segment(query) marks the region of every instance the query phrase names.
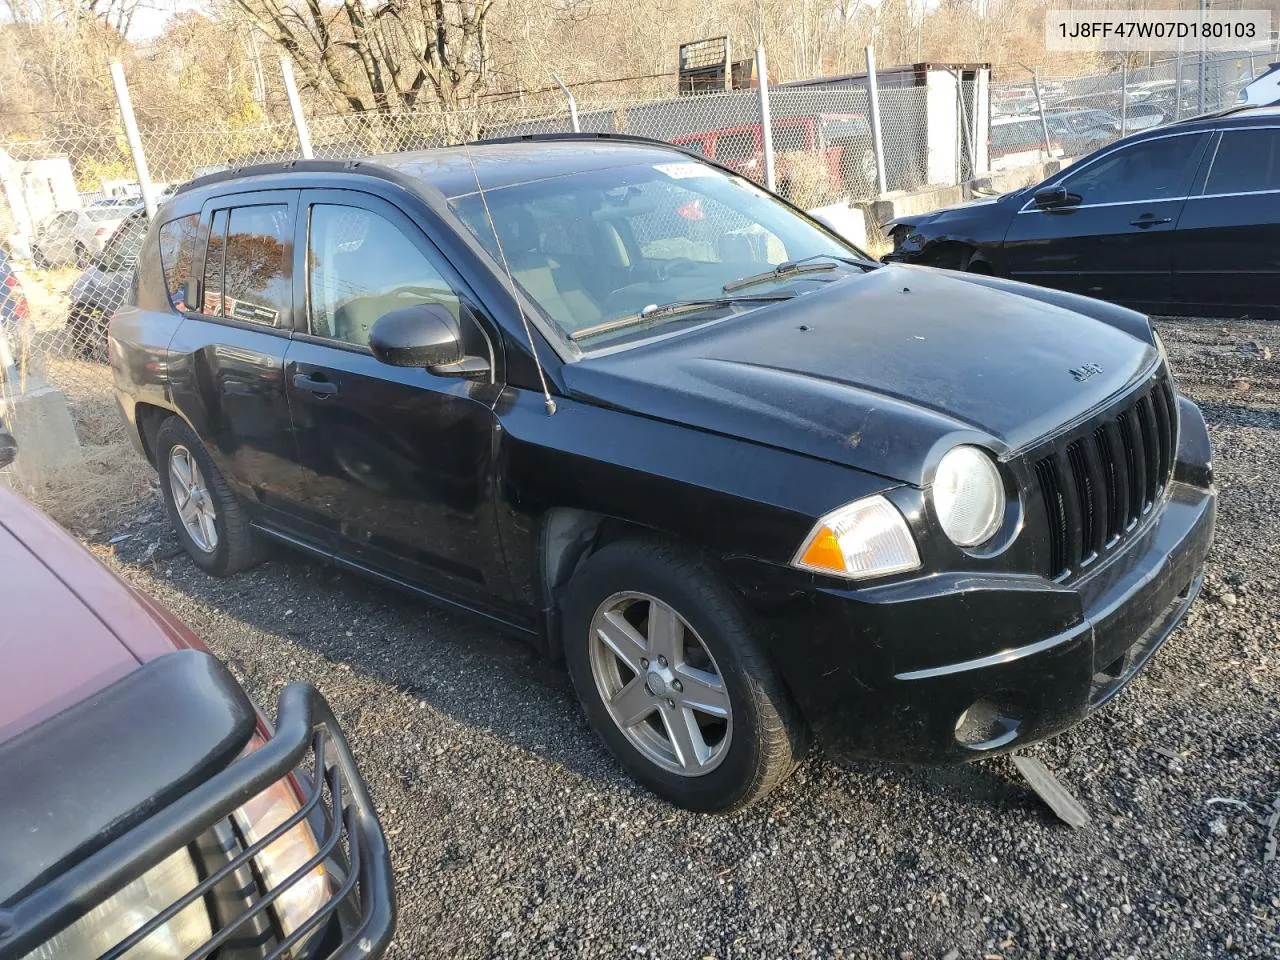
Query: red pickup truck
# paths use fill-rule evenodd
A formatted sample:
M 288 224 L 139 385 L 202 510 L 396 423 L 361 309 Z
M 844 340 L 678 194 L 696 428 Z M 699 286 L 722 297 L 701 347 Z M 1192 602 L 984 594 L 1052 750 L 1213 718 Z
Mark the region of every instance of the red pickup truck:
M 779 194 L 793 200 L 831 200 L 843 196 L 863 197 L 876 193 L 877 177 L 871 130 L 866 118 L 860 114 L 823 114 L 816 116 L 774 118 L 771 123 L 776 164 L 775 178 Z M 672 137 L 671 142 L 695 150 L 704 156 L 758 181 L 763 181 L 763 140 L 761 123 L 753 123 Z M 799 158 L 805 155 L 821 158 L 822 196 L 815 198 L 800 196 L 801 178 Z

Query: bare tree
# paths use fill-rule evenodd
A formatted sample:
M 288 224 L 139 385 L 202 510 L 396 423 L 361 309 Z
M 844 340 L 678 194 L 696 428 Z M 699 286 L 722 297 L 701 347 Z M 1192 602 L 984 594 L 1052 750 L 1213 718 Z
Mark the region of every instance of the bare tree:
M 388 0 L 374 5 L 363 0 L 342 0 L 338 6 L 323 5 L 317 0 L 304 0 L 296 5 L 288 0 L 230 0 L 268 39 L 290 54 L 309 87 L 335 95 L 348 109 L 357 112 L 385 112 L 435 103 L 444 112 L 472 108 L 486 88 L 491 57 L 488 24 L 493 0 Z

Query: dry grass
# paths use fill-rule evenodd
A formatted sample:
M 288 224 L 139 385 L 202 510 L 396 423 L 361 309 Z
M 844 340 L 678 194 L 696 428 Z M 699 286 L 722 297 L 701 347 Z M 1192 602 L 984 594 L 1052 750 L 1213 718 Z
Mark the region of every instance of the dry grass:
M 46 357 L 43 370 L 49 383 L 64 392 L 82 449 L 83 462 L 41 479 L 38 484 L 15 483 L 20 492 L 72 532 L 85 537 L 118 530 L 134 516 L 140 503 L 156 493 L 155 471 L 134 451 L 126 432 L 127 428 L 112 395 L 110 370 L 104 365 L 75 360 Z

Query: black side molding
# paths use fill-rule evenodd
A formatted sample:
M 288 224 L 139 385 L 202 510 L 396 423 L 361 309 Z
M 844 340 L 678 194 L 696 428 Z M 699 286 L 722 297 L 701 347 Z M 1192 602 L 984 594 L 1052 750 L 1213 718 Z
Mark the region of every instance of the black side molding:
M 120 837 L 230 763 L 243 749 L 257 725 L 252 704 L 222 663 L 208 653 L 185 649 L 157 658 L 91 696 L 0 745 L 0 904 L 9 904 Z

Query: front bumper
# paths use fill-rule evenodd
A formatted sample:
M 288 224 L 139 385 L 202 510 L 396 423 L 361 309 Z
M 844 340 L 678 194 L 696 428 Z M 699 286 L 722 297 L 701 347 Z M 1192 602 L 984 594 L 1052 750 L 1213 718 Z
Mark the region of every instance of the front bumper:
M 395 905 L 388 848 L 372 801 L 343 734 L 323 696 L 309 684 L 292 683 L 280 695 L 275 733 L 258 749 L 222 766 L 218 754 L 208 757 L 205 765 L 221 768 L 171 800 L 146 807 L 141 818 L 131 813 L 127 829 L 109 831 L 107 841 L 0 905 L 0 960 L 17 960 L 48 941 L 174 852 L 198 843 L 247 800 L 310 763 L 314 775 L 298 777 L 309 786 L 296 811 L 255 844 L 242 849 L 206 872 L 201 882 L 170 903 L 150 904 L 158 911 L 112 949 L 126 951 L 194 902 L 217 903 L 225 881 L 253 868 L 252 860 L 261 850 L 304 820 L 312 825 L 318 848 L 316 855 L 264 896 L 255 891 L 241 911 L 215 918 L 213 934 L 193 956 L 276 958 L 303 955 L 310 959 L 370 960 L 384 954 L 395 927 Z M 180 651 L 156 659 L 107 689 L 83 709 L 95 710 L 99 700 L 126 712 L 133 704 L 124 694 L 143 689 L 151 674 L 160 680 L 189 669 L 209 678 L 199 692 L 213 699 L 239 691 L 226 669 L 206 652 Z M 274 899 L 317 867 L 336 863 L 345 868 L 338 876 L 330 869 L 330 898 L 286 938 L 260 923 Z M 138 712 L 138 723 L 156 719 Z M 44 734 L 41 726 L 27 732 Z
M 1134 676 L 1184 617 L 1200 586 L 1205 558 L 1212 544 L 1216 510 L 1214 491 L 1175 480 L 1149 526 L 1105 566 L 1067 585 L 1031 575 L 945 574 L 858 589 L 809 583 L 806 589 L 740 561 L 733 571 L 742 596 L 765 627 L 772 654 L 820 742 L 836 755 L 930 764 L 961 762 L 1013 749 L 1063 731 L 1109 699 Z

